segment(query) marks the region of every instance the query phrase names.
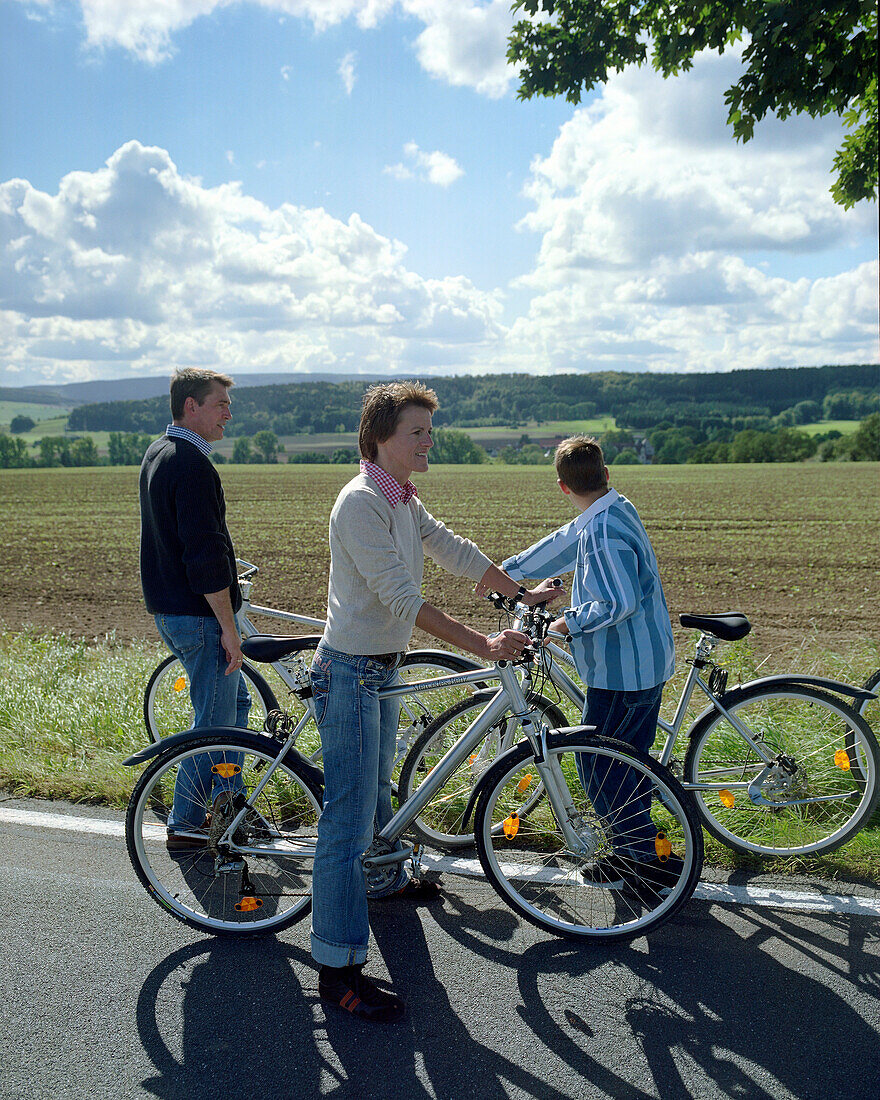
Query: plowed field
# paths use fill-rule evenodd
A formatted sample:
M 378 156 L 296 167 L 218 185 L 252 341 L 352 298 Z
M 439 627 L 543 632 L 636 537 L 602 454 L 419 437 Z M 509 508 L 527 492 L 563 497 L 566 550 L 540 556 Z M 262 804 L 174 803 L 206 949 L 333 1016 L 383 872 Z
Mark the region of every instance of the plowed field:
M 782 652 L 803 646 L 840 652 L 855 643 L 877 640 L 880 603 L 879 464 L 807 464 L 801 465 L 622 467 L 613 471 L 613 484 L 636 504 L 655 545 L 674 622 L 679 612 L 745 611 L 753 623 L 756 652 Z M 137 572 L 138 513 L 136 468 L 0 471 L 0 620 L 15 631 L 26 624 L 90 637 L 115 630 L 120 638 L 154 637 L 154 627 L 141 602 Z M 238 554 L 261 566 L 253 594 L 255 601 L 323 616 L 328 569 L 327 518 L 338 490 L 355 468 L 284 466 L 222 467 L 230 525 Z M 428 509 L 459 533 L 473 539 L 498 562 L 574 516 L 566 499 L 557 491 L 551 468 L 484 467 L 436 467 L 419 479 L 419 492 Z M 426 597 L 454 614 L 486 629 L 494 621 L 486 605 L 475 602 L 468 585 L 427 564 Z

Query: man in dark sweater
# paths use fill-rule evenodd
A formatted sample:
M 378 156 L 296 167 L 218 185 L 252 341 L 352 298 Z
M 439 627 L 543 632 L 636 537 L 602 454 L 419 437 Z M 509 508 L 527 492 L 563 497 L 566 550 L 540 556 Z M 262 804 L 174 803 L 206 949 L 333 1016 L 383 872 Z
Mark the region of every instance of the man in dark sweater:
M 189 681 L 195 726 L 246 726 L 250 699 L 240 672 L 243 659 L 235 615 L 241 605 L 234 552 L 225 517 L 225 501 L 219 476 L 210 459 L 211 444 L 221 439 L 231 415 L 229 393 L 233 379 L 209 370 L 193 368 L 177 371 L 170 385 L 172 421 L 162 438 L 152 443 L 145 453 L 140 472 L 141 541 L 140 546 L 141 581 L 147 609 L 153 614 L 162 640 L 183 665 Z M 207 843 L 207 814 L 223 799 L 228 799 L 242 780 L 222 779 L 211 772 L 211 758 L 206 755 L 184 763 L 178 775 L 168 827 L 168 850 L 198 849 Z

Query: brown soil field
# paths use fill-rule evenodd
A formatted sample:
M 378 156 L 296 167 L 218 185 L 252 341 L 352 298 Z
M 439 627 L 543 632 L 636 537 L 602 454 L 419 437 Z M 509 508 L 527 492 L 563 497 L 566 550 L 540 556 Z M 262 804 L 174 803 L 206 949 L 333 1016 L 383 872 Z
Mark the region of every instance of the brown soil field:
M 612 469 L 612 483 L 635 503 L 654 542 L 674 624 L 680 612 L 743 611 L 751 618 L 755 653 L 836 652 L 866 643 L 877 652 L 880 579 L 878 568 L 880 463 L 728 466 L 626 467 Z M 26 626 L 90 637 L 114 631 L 121 639 L 156 636 L 141 600 L 137 570 L 138 517 L 136 468 L 0 470 L 0 622 L 16 632 Z M 323 617 L 328 570 L 327 521 L 337 491 L 354 474 L 354 466 L 221 467 L 227 497 L 229 526 L 239 555 L 260 565 L 252 599 L 265 604 Z M 419 479 L 419 492 L 428 509 L 457 532 L 472 538 L 497 562 L 518 551 L 574 516 L 569 503 L 557 490 L 551 467 L 436 467 Z M 489 606 L 474 599 L 469 584 L 448 576 L 427 562 L 425 597 L 483 630 L 496 623 Z

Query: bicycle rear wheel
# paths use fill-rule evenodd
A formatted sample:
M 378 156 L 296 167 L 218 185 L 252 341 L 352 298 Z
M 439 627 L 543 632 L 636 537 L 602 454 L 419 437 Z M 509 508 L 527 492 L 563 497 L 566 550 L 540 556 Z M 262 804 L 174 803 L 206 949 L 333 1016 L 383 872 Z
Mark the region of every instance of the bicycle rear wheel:
M 142 775 L 133 791 L 126 816 L 126 839 L 129 856 L 137 875 L 151 897 L 176 919 L 211 933 L 242 934 L 277 931 L 305 917 L 311 909 L 312 864 L 322 797 L 312 778 L 291 758 L 278 766 L 257 798 L 253 797 L 254 789 L 282 748 L 275 740 L 247 734 L 201 737 L 160 755 Z M 171 850 L 166 846 L 168 819 L 176 788 L 187 795 L 200 824 L 188 827 L 183 835 L 190 847 Z M 246 799 L 251 804 L 228 844 L 223 835 Z M 257 740 L 266 740 L 265 748 L 254 746 Z M 228 790 L 229 802 L 217 798 Z
M 452 850 L 474 845 L 472 794 L 479 780 L 500 754 L 513 746 L 522 736 L 522 721 L 509 713 L 489 730 L 483 740 L 437 792 L 410 828 L 422 843 L 442 849 Z M 457 742 L 485 707 L 491 696 L 485 695 L 463 700 L 443 713 L 421 733 L 404 760 L 399 779 L 399 799 L 403 803 L 417 790 L 449 749 Z M 553 702 L 542 696 L 533 696 L 527 701 L 543 723 L 552 729 L 567 725 L 565 716 Z M 538 799 L 542 792 L 536 788 L 532 795 Z
M 786 857 L 823 853 L 845 844 L 868 821 L 880 797 L 878 743 L 864 720 L 840 699 L 809 686 L 796 684 L 737 689 L 722 699 L 724 707 L 774 759 L 769 767 L 744 740 L 730 720 L 716 711 L 699 720 L 691 731 L 684 767 L 686 785 L 708 785 L 694 791 L 697 809 L 707 829 L 727 846 L 744 853 Z
M 426 690 L 401 697 L 401 706 L 395 766 L 395 775 L 399 772 L 406 755 L 416 740 L 437 717 L 458 702 L 471 697 L 477 685 L 465 684 Z M 398 673 L 403 681 L 412 683 L 435 680 L 442 677 L 471 671 L 483 667 L 478 661 L 456 654 L 432 650 L 413 650 L 405 654 Z
M 151 675 L 145 690 L 143 709 L 145 726 L 151 739 L 156 742 L 167 736 L 191 728 L 194 714 L 190 699 L 188 676 L 181 662 L 174 655 L 169 655 L 157 667 Z M 260 672 L 249 663 L 244 662 L 241 672 L 251 698 L 251 707 L 248 719 L 248 728 L 257 731 L 262 731 L 266 714 L 279 705 L 275 695 Z
M 555 935 L 581 940 L 626 940 L 648 933 L 676 914 L 694 892 L 702 864 L 702 835 L 692 801 L 669 770 L 625 743 L 580 732 L 550 735 L 547 758 L 561 780 L 560 792 L 568 801 L 566 819 L 573 829 L 577 842 L 572 845 L 560 826 L 547 796 L 528 809 L 532 792 L 539 779 L 531 745 L 524 742 L 496 762 L 479 783 L 475 827 L 479 857 L 487 877 L 500 897 L 525 919 Z M 587 787 L 612 795 L 620 791 L 622 778 L 632 780 L 634 798 L 615 798 L 613 814 L 602 817 L 578 777 L 576 758 L 580 756 Z M 646 825 L 635 817 L 636 797 L 642 810 L 649 800 L 655 859 L 645 861 Z M 601 882 L 601 869 L 609 866 L 621 877 Z

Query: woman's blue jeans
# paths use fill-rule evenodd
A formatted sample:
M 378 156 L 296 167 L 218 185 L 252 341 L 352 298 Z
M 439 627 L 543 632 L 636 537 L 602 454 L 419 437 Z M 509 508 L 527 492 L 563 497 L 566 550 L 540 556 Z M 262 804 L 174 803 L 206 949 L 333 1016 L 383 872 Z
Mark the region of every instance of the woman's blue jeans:
M 579 778 L 596 811 L 607 827 L 614 850 L 618 855 L 637 861 L 644 861 L 656 858 L 655 844 L 657 832 L 650 815 L 651 803 L 651 785 L 632 769 L 598 757 L 579 754 L 576 761 Z M 654 743 L 664 684 L 640 691 L 622 691 L 588 688 L 582 722 L 596 727 L 595 734 L 624 741 L 646 753 Z
M 155 620 L 160 635 L 169 649 L 182 663 L 187 675 L 192 706 L 194 711 L 193 728 L 216 726 L 235 726 L 246 728 L 251 700 L 240 672 L 225 675 L 228 664 L 221 640 L 221 629 L 216 617 L 157 614 Z M 175 784 L 173 804 L 167 823 L 169 831 L 200 828 L 213 801 L 221 792 L 243 790 L 241 775 L 226 780 L 211 772 L 215 761 L 209 753 L 185 760 L 180 766 Z M 241 757 L 237 754 L 226 757 L 227 762 L 241 765 Z
M 398 727 L 399 699 L 379 699 L 378 692 L 395 681 L 399 660 L 388 665 L 369 656 L 344 654 L 322 643 L 316 652 L 311 671 L 316 717 L 321 737 L 325 781 L 324 804 L 318 827 L 318 839 L 313 871 L 312 955 L 318 964 L 339 967 L 366 961 L 369 933 L 366 883 L 361 857 L 370 845 L 376 828 L 381 829 L 392 818 L 391 779 Z M 391 893 L 406 883 L 408 874 L 402 864 L 396 880 L 383 893 Z

